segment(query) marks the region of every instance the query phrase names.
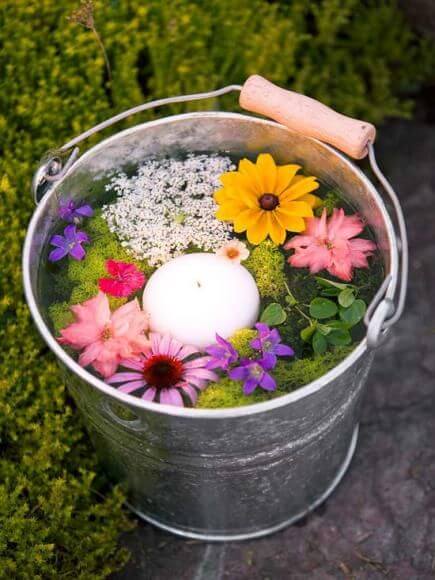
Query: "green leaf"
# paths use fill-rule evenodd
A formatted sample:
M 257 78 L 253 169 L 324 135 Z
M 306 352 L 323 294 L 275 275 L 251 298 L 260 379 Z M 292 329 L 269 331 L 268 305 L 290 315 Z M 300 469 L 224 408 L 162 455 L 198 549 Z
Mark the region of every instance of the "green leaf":
M 310 304 L 310 315 L 315 318 L 320 319 L 328 318 L 332 317 L 336 314 L 338 309 L 336 304 L 332 301 L 326 298 L 319 297 L 312 300 Z
M 303 341 L 308 342 L 309 342 L 312 336 L 316 329 L 316 324 L 313 324 L 301 330 L 300 335 Z
M 286 301 L 289 306 L 293 306 L 297 304 L 297 300 L 296 299 L 290 291 L 288 289 L 288 293 L 285 298 Z
M 352 305 L 352 304 L 355 300 L 355 295 L 352 289 L 350 288 L 346 288 L 339 293 L 338 297 L 338 301 L 340 305 L 344 308 L 347 308 Z
M 316 354 L 320 355 L 325 353 L 327 349 L 328 345 L 327 340 L 319 331 L 316 331 L 313 336 L 312 344 L 315 355 Z
M 270 303 L 263 312 L 261 316 L 260 321 L 270 326 L 274 326 L 282 324 L 286 320 L 287 316 L 286 312 L 279 303 Z
M 328 325 L 319 323 L 317 326 L 318 331 L 323 335 L 325 336 L 329 334 L 331 332 L 332 328 Z
M 329 287 L 331 286 L 341 290 L 343 290 L 347 289 L 350 285 L 344 283 L 340 283 L 332 281 L 328 279 L 316 276 L 315 278 L 319 285 L 325 287 Z
M 340 320 L 332 320 L 327 322 L 327 326 L 332 330 L 338 329 L 343 330 L 347 330 L 351 327 L 348 324 Z
M 366 311 L 366 305 L 364 301 L 360 299 L 353 301 L 350 307 L 346 308 L 340 308 L 339 316 L 344 322 L 351 326 L 355 326 L 364 316 Z
M 326 338 L 328 343 L 334 346 L 345 346 L 351 344 L 352 338 L 348 330 L 342 329 L 336 329 L 331 332 Z
M 335 297 L 339 295 L 341 291 L 340 289 L 332 287 L 325 288 L 327 287 L 321 289 L 321 295 L 324 296 L 328 296 Z

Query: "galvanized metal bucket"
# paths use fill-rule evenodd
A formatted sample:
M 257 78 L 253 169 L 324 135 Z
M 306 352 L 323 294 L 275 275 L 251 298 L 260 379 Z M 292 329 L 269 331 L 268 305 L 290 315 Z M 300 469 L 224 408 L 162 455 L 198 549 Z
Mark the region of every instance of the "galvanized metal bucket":
M 406 234 L 399 206 L 392 190 L 388 190 L 398 212 L 401 241 L 399 249 L 394 226 L 381 197 L 372 184 L 356 166 L 335 150 L 319 141 L 291 131 L 275 122 L 244 115 L 221 112 L 203 112 L 174 116 L 138 125 L 106 139 L 78 158 L 76 148 L 64 167 L 61 154 L 49 159 L 35 175 L 34 191 L 39 203 L 30 223 L 24 247 L 23 267 L 26 298 L 39 331 L 58 359 L 67 385 L 83 417 L 102 464 L 113 481 L 123 481 L 128 491 L 130 508 L 144 519 L 162 528 L 183 536 L 208 540 L 233 540 L 258 537 L 274 532 L 295 521 L 320 504 L 336 487 L 349 465 L 357 440 L 359 410 L 375 346 L 401 313 L 406 285 Z M 136 165 L 151 155 L 173 155 L 193 151 L 210 152 L 225 151 L 235 155 L 251 155 L 269 150 L 278 163 L 296 162 L 331 186 L 339 188 L 367 220 L 373 229 L 384 261 L 386 278 L 367 315 L 368 335 L 343 362 L 319 379 L 283 397 L 246 407 L 221 410 L 178 408 L 145 401 L 117 391 L 82 368 L 62 349 L 51 331 L 41 292 L 44 269 L 39 267 L 41 254 L 55 222 L 59 198 L 92 199 L 93 185 L 113 171 Z M 137 108 L 97 127 L 64 146 L 63 152 L 98 129 L 137 111 L 174 100 L 168 99 Z M 176 100 L 215 96 L 240 87 L 229 87 L 209 94 L 180 97 Z M 373 168 L 379 172 L 370 146 Z M 399 263 L 403 283 L 398 287 Z

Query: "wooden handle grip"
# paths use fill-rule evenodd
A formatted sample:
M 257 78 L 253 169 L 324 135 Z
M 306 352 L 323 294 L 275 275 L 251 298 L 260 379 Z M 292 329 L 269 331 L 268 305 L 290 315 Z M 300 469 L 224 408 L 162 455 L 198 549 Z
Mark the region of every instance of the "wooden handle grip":
M 374 142 L 376 135 L 376 129 L 372 124 L 345 116 L 309 97 L 280 88 L 257 74 L 247 79 L 242 88 L 240 96 L 240 104 L 242 108 L 271 118 L 292 130 L 310 137 L 318 139 L 334 146 L 355 159 L 360 159 L 366 157 L 368 141 Z

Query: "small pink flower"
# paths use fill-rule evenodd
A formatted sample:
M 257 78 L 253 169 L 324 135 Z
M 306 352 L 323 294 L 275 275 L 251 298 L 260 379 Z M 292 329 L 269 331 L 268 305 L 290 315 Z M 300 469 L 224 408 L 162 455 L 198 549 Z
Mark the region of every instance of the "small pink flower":
M 107 382 L 111 384 L 118 384 L 118 389 L 125 393 L 130 393 L 143 388 L 142 398 L 151 401 L 155 400 L 165 404 L 184 406 L 183 394 L 194 405 L 199 391 L 205 388 L 208 381 L 217 381 L 217 375 L 206 367 L 211 358 L 207 356 L 197 356 L 199 353 L 196 348 L 184 345 L 168 335 L 150 334 L 151 345 L 150 349 L 137 357 L 122 361 L 121 365 L 130 370 L 129 372 L 119 372 L 108 378 Z
M 84 367 L 90 365 L 105 378 L 111 375 L 116 371 L 121 359 L 127 358 L 136 355 L 140 352 L 149 348 L 149 342 L 144 334 L 148 324 L 148 316 L 141 310 L 137 299 L 130 301 L 111 313 L 107 297 L 103 292 L 99 292 L 97 296 L 71 308 L 76 318 L 75 322 L 61 330 L 61 335 L 58 342 L 71 346 L 74 350 L 82 351 L 79 358 L 79 364 Z
M 106 263 L 106 268 L 108 272 L 112 277 L 110 278 L 101 278 L 99 281 L 99 287 L 101 291 L 112 296 L 119 297 L 126 297 L 134 293 L 141 288 L 142 288 L 145 283 L 145 275 L 133 264 L 126 263 L 109 259 Z
M 244 243 L 238 240 L 232 240 L 217 250 L 216 254 L 224 257 L 234 262 L 239 263 L 247 259 L 249 255 L 249 251 Z
M 311 218 L 307 220 L 307 227 L 304 235 L 296 235 L 285 245 L 285 249 L 294 249 L 295 253 L 287 260 L 292 266 L 301 268 L 308 267 L 313 274 L 325 269 L 332 275 L 349 282 L 352 278 L 353 268 L 368 268 L 367 258 L 372 255 L 376 247 L 375 243 L 369 240 L 354 237 L 363 231 L 365 225 L 357 215 L 345 216 L 343 209 L 334 209 L 333 214 L 328 220 L 325 208 L 320 218 Z

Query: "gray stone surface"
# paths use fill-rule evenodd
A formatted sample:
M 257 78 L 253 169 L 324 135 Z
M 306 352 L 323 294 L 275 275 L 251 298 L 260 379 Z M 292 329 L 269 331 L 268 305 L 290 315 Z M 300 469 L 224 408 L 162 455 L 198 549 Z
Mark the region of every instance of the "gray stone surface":
M 402 580 L 435 578 L 435 319 L 434 311 L 435 265 L 435 131 L 433 126 L 408 122 L 396 122 L 383 129 L 377 149 L 378 160 L 399 192 L 408 225 L 411 253 L 411 270 L 407 310 L 388 343 L 379 350 L 369 382 L 362 418 L 358 448 L 348 474 L 330 499 L 306 519 L 274 536 L 254 541 L 221 545 L 182 540 L 142 523 L 132 532 L 124 537 L 124 543 L 133 551 L 133 557 L 123 572 L 115 576 L 116 580 L 272 580 L 381 579 L 386 577 Z

